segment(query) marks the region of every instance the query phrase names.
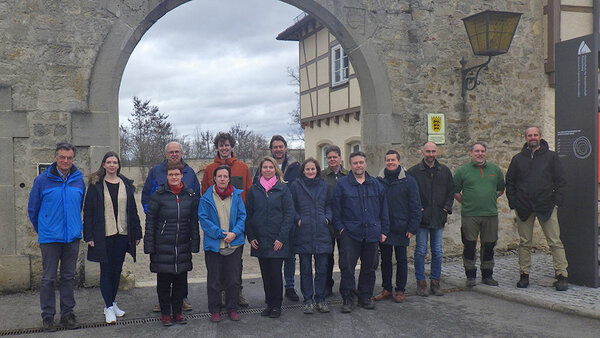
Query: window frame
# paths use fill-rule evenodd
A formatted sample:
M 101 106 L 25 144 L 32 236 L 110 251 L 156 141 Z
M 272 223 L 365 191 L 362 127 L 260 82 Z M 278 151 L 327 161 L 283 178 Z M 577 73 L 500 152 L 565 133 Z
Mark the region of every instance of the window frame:
M 341 45 L 337 44 L 331 48 L 331 60 L 330 64 L 331 70 L 331 87 L 342 85 L 348 82 L 349 78 L 349 63 L 348 56 Z M 336 52 L 340 52 L 340 58 L 336 58 Z M 336 80 L 336 75 L 340 74 L 340 80 Z M 339 67 L 335 66 L 337 61 L 339 61 Z

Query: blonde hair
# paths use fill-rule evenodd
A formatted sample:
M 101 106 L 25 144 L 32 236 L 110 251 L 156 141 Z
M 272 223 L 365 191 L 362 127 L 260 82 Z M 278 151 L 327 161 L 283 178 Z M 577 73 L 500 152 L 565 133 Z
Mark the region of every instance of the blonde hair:
M 273 157 L 269 156 L 265 156 L 260 162 L 258 167 L 259 173 L 259 177 L 263 176 L 262 175 L 262 166 L 264 162 L 268 161 L 272 163 L 274 165 L 275 169 L 275 175 L 279 181 L 283 183 L 287 183 L 287 182 L 283 180 L 283 173 L 280 168 L 276 161 Z

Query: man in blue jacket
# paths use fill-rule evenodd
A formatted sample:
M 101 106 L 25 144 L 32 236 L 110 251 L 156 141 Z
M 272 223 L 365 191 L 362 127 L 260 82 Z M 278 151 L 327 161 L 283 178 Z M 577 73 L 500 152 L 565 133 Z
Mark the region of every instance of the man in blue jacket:
M 355 269 L 358 259 L 361 258 L 361 268 L 359 277 L 358 288 L 359 297 L 358 304 L 366 309 L 374 309 L 374 304 L 372 299 L 375 282 L 375 267 L 377 260 L 378 242 L 384 242 L 389 234 L 389 220 L 387 199 L 384 188 L 378 180 L 369 175 L 366 171 L 367 162 L 366 155 L 359 151 L 350 155 L 351 172 L 346 176 L 339 179 L 334 189 L 334 197 L 332 203 L 334 228 L 340 232 L 340 256 L 343 256 L 344 263 L 341 267 L 341 276 L 340 289 L 343 299 L 342 313 L 351 313 L 354 306 L 353 300 L 355 287 Z
M 181 144 L 177 142 L 169 142 L 165 148 L 165 155 L 166 159 L 161 163 L 156 165 L 151 168 L 146 179 L 142 192 L 141 202 L 145 213 L 151 196 L 159 186 L 167 182 L 166 167 L 167 163 L 177 163 L 181 162 L 184 165 L 182 181 L 185 186 L 193 190 L 199 198 L 201 195 L 201 187 L 195 172 L 191 167 L 182 160 L 183 153 Z M 186 279 L 185 287 L 185 291 L 182 309 L 185 311 L 191 311 L 193 308 L 187 299 L 188 293 L 188 288 L 187 281 Z M 160 308 L 159 304 L 155 304 L 153 311 L 156 312 L 160 312 Z
M 43 269 L 40 287 L 40 304 L 42 313 L 43 327 L 45 331 L 56 331 L 54 316 L 56 312 L 55 303 L 55 282 L 57 275 L 57 269 L 60 261 L 60 299 L 61 325 L 69 329 L 74 329 L 78 327 L 73 310 L 75 305 L 74 290 L 76 268 L 82 229 L 81 213 L 85 191 L 85 185 L 82 174 L 73 164 L 76 151 L 75 147 L 68 143 L 58 143 L 55 150 L 55 162 L 35 179 L 30 193 L 28 205 L 28 214 L 31 222 L 37 234 L 41 252 Z

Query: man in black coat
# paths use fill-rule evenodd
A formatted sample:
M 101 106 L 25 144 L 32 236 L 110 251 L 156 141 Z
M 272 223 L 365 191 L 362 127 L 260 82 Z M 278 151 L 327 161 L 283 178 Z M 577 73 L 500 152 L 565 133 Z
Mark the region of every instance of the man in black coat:
M 436 158 L 437 154 L 437 145 L 432 142 L 426 142 L 421 151 L 424 159 L 418 164 L 412 167 L 407 172 L 417 180 L 421 200 L 422 210 L 421 222 L 416 234 L 416 245 L 414 255 L 415 276 L 417 281 L 417 294 L 421 296 L 427 296 L 427 284 L 424 272 L 425 258 L 427 251 L 427 243 L 429 238 L 431 250 L 430 290 L 432 294 L 439 296 L 443 295 L 440 285 L 443 252 L 442 245 L 443 231 L 448 215 L 452 213 L 454 186 L 452 174 L 448 167 L 438 162 Z
M 541 133 L 538 127 L 529 127 L 526 131 L 526 142 L 521 152 L 513 157 L 509 166 L 506 176 L 506 192 L 510 208 L 516 211 L 516 218 L 520 241 L 518 252 L 519 256 L 520 279 L 516 286 L 520 288 L 526 288 L 529 284 L 529 276 L 531 261 L 531 252 L 534 222 L 537 217 L 552 253 L 556 280 L 554 286 L 559 291 L 564 291 L 568 289 L 568 264 L 563 245 L 560 239 L 560 229 L 557 217 L 557 209 L 562 203 L 566 186 L 565 174 L 556 153 L 550 150 L 547 142 L 541 138 Z

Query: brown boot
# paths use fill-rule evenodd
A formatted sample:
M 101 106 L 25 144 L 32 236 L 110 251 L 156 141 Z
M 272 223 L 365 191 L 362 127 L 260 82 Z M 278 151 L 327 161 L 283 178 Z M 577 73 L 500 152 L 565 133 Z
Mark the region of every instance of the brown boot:
M 405 301 L 405 293 L 403 292 L 397 291 L 395 295 L 394 296 L 394 301 L 397 303 L 401 303 Z
M 392 297 L 393 293 L 384 289 L 383 291 L 382 291 L 372 299 L 376 300 L 374 301 L 379 301 Z
M 426 280 L 419 280 L 421 281 L 417 281 L 417 295 L 421 296 L 426 297 L 428 296 L 427 289 L 427 284 Z
M 431 294 L 438 296 L 443 296 L 444 294 L 440 286 L 440 281 L 435 279 L 432 279 L 430 282 L 430 288 Z

